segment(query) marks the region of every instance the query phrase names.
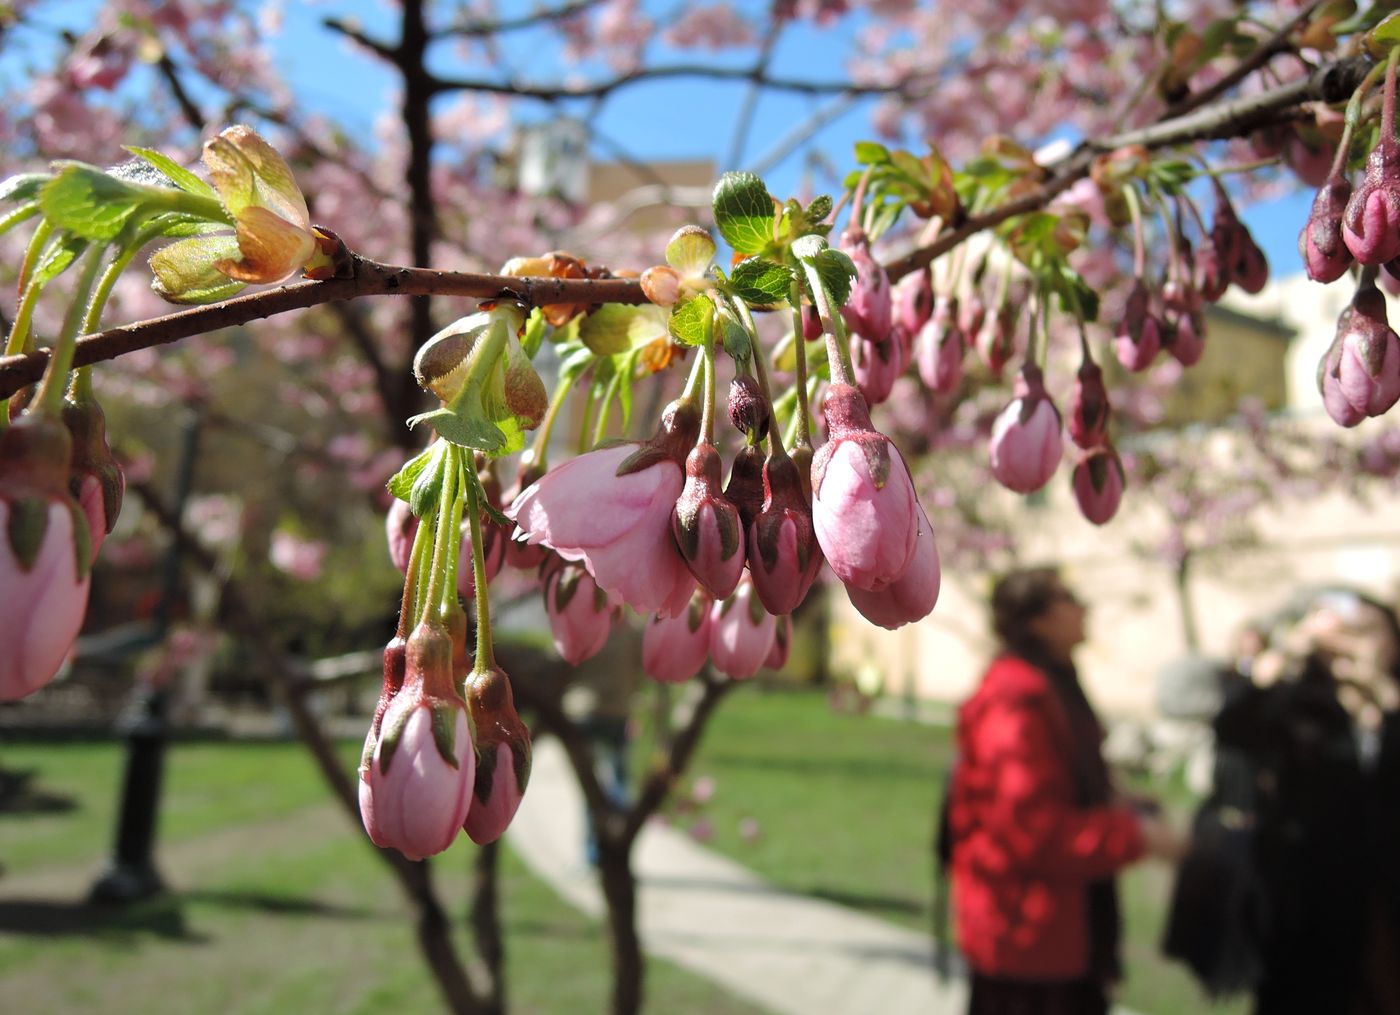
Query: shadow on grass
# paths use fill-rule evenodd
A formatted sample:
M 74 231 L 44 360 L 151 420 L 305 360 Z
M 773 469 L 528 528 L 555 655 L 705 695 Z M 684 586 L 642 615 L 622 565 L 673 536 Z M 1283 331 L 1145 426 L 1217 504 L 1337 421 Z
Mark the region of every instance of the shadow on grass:
M 0 933 L 41 937 L 66 937 L 81 936 L 117 940 L 147 936 L 192 944 L 209 943 L 211 936 L 190 929 L 185 910 L 193 902 L 221 908 L 252 910 L 270 915 L 365 920 L 376 915 L 368 909 L 338 906 L 311 899 L 253 891 L 196 891 L 164 895 L 125 907 L 85 902 L 67 902 L 50 899 L 11 899 L 0 901 Z
M 16 771 L 0 769 L 0 815 L 36 813 L 61 813 L 74 810 L 78 804 L 73 797 L 56 794 L 34 786 L 35 777 L 39 774 L 37 770 Z

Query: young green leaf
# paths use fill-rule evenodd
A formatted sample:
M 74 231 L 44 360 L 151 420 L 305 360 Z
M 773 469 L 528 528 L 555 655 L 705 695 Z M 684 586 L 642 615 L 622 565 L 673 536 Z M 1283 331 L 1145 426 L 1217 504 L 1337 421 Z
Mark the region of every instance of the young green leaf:
M 211 186 L 192 172 L 159 151 L 137 146 L 125 146 L 126 150 L 142 159 L 166 175 L 177 187 L 185 192 L 214 200 L 218 199 L 217 194 Z
M 584 318 L 579 327 L 579 339 L 596 355 L 607 356 L 626 351 L 630 347 L 629 328 L 638 314 L 639 307 L 620 304 L 603 304 L 592 311 Z
M 67 233 L 62 233 L 48 244 L 31 278 L 31 282 L 43 286 L 62 274 L 89 245 L 89 241 L 82 237 Z
M 435 442 L 405 464 L 386 484 L 387 489 L 396 498 L 411 503 L 411 492 L 426 468 L 435 462 L 441 451 L 439 443 Z
M 850 293 L 851 281 L 857 273 L 857 269 L 849 256 L 839 250 L 829 247 L 824 239 L 818 236 L 811 235 L 800 238 L 791 245 L 793 254 L 814 270 L 834 304 L 839 307 L 844 304 Z
M 858 163 L 864 165 L 878 165 L 888 162 L 890 158 L 890 153 L 886 147 L 878 143 L 867 141 L 860 141 L 855 143 L 855 158 Z
M 682 344 L 692 346 L 703 346 L 709 339 L 712 333 L 714 309 L 712 301 L 707 296 L 696 296 L 675 308 L 671 314 L 668 327 L 671 335 Z
M 95 167 L 80 163 L 67 163 L 59 173 L 41 189 L 39 200 L 45 217 L 57 227 L 91 240 L 106 242 L 114 238 L 145 201 L 145 194 L 138 188 L 123 182 Z
M 748 257 L 736 265 L 729 280 L 730 292 L 752 306 L 772 306 L 783 302 L 787 297 L 793 277 L 790 269 L 783 265 L 763 258 Z
M 24 173 L 11 176 L 0 182 L 0 201 L 26 202 L 34 200 L 38 197 L 41 190 L 53 177 L 48 174 Z
M 744 172 L 726 172 L 717 183 L 712 199 L 714 216 L 721 235 L 738 252 L 744 254 L 756 254 L 762 251 L 771 243 L 774 217 L 774 204 L 762 180 L 753 174 Z
M 506 445 L 506 436 L 497 426 L 485 420 L 461 415 L 446 407 L 441 408 L 411 417 L 407 422 L 411 429 L 421 423 L 427 423 L 433 426 L 441 437 L 459 446 L 490 453 Z

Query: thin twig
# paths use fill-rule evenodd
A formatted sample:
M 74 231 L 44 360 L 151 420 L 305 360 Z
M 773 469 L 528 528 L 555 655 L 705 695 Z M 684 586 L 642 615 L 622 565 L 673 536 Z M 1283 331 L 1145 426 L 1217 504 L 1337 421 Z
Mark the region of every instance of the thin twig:
M 533 13 L 512 18 L 489 19 L 471 18 L 455 25 L 450 25 L 433 33 L 434 38 L 458 36 L 472 38 L 493 36 L 566 19 L 585 12 L 590 8 L 598 5 L 602 0 L 573 0 L 555 8 L 543 9 Z

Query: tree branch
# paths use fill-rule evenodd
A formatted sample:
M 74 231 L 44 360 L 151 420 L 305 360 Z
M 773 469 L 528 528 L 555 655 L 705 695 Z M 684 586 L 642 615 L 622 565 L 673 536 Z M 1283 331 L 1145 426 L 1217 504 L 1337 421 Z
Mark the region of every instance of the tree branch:
M 374 53 L 388 62 L 397 64 L 399 55 L 399 49 L 371 38 L 341 19 L 333 17 L 322 18 L 322 24 L 328 29 L 343 35 L 362 47 Z
M 598 5 L 602 0 L 573 0 L 560 6 L 512 18 L 489 19 L 469 18 L 458 24 L 452 25 L 433 33 L 434 39 L 455 36 L 474 38 L 491 36 L 529 28 L 543 24 L 566 19 Z
M 103 331 L 79 339 L 73 365 L 83 366 L 226 327 L 238 325 L 299 309 L 366 296 L 398 295 L 403 296 L 443 295 L 485 298 L 512 297 L 532 307 L 556 304 L 646 303 L 646 299 L 636 279 L 562 279 L 546 277 L 518 277 L 392 266 L 355 256 L 352 278 L 296 283 Z M 22 387 L 39 379 L 50 357 L 49 349 L 0 358 L 0 397 L 7 397 Z
M 847 81 L 824 81 L 771 77 L 758 66 L 745 68 L 721 67 L 703 64 L 676 64 L 631 71 L 606 80 L 578 86 L 550 85 L 532 85 L 483 79 L 452 79 L 433 76 L 434 92 L 467 91 L 488 93 L 553 102 L 570 99 L 598 98 L 634 84 L 663 79 L 689 77 L 714 80 L 749 82 L 766 89 L 816 95 L 829 94 L 869 95 L 906 94 L 913 80 L 913 76 L 896 84 L 862 85 Z
M 1307 101 L 1342 102 L 1351 95 L 1374 63 L 1367 57 L 1350 57 L 1320 68 L 1305 78 L 1266 92 L 1206 107 L 1180 117 L 1164 120 L 1147 127 L 1083 143 L 1072 153 L 1050 167 L 1050 177 L 1036 189 L 1019 198 L 967 219 L 959 228 L 940 235 L 933 243 L 914 249 L 885 266 L 893 281 L 926 265 L 975 234 L 1018 215 L 1038 210 L 1088 173 L 1095 155 L 1132 145 L 1155 149 L 1201 140 L 1239 136 L 1278 120 L 1282 112 Z

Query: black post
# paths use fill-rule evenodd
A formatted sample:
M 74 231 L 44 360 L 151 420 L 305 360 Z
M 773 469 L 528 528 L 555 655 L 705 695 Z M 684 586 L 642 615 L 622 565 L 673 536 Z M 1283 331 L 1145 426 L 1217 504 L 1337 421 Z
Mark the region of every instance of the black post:
M 131 708 L 122 724 L 127 747 L 112 862 L 91 888 L 90 897 L 94 902 L 125 904 L 148 898 L 164 889 L 164 883 L 154 866 L 153 855 L 167 736 L 166 714 L 169 694 L 163 684 L 138 686 Z M 174 506 L 177 516 L 182 514 L 192 486 L 194 462 L 198 445 L 199 419 L 197 408 L 187 410 L 182 425 L 181 457 L 178 464 Z M 180 553 L 178 542 L 173 540 L 164 561 L 161 598 L 156 609 L 153 641 L 159 645 L 169 631 L 173 601 L 178 592 Z

